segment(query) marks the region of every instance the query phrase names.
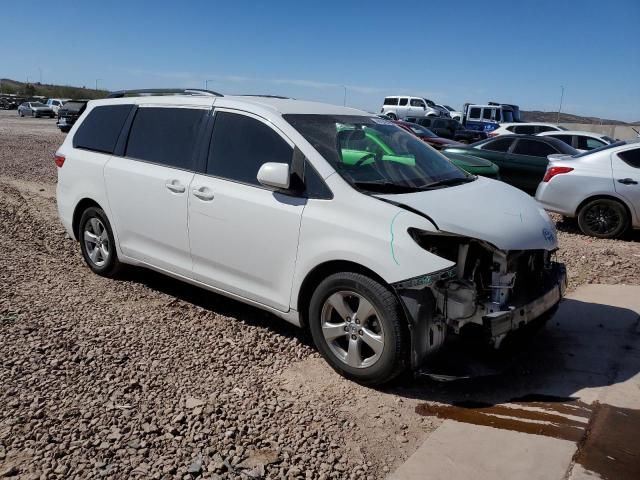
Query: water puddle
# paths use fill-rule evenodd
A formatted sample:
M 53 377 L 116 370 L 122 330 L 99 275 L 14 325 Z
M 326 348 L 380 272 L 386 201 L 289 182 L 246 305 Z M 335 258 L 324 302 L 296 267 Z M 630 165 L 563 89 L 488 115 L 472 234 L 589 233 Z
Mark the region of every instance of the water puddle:
M 492 404 L 468 401 L 446 404 L 424 403 L 416 406 L 416 413 L 470 424 L 551 437 L 575 442 L 579 445 L 572 461 L 606 480 L 640 480 L 640 410 L 631 410 L 598 403 L 587 404 L 576 399 L 538 395 L 528 395 L 500 404 Z

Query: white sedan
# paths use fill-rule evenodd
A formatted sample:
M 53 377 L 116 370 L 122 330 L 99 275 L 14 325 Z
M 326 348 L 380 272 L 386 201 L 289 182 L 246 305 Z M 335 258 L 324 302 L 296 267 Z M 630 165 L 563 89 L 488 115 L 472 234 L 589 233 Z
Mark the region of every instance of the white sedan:
M 616 140 L 606 135 L 585 131 L 568 131 L 548 131 L 537 134 L 539 136 L 550 136 L 558 139 L 573 147 L 579 151 L 584 152 L 592 150 L 614 143 Z
M 592 151 L 571 156 L 565 155 L 550 155 L 547 169 L 544 178 L 538 186 L 535 197 L 544 209 L 561 214 L 567 217 L 577 217 L 580 229 L 587 235 L 602 238 L 615 238 L 623 234 L 629 227 L 640 228 L 640 139 L 631 142 L 619 141 Z

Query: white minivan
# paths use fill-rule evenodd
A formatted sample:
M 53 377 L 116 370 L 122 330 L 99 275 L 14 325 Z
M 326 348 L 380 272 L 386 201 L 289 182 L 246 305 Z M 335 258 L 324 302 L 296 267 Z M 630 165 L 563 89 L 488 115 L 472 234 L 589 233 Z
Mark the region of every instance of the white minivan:
M 403 119 L 410 117 L 420 118 L 423 117 L 436 117 L 443 116 L 443 112 L 438 108 L 434 102 L 428 99 L 420 97 L 404 96 L 389 96 L 384 99 L 381 113 L 394 120 Z
M 58 170 L 57 201 L 60 218 L 69 235 L 78 240 L 85 261 L 96 274 L 114 277 L 124 264 L 142 266 L 259 307 L 310 331 L 317 348 L 332 367 L 345 376 L 367 385 L 387 382 L 407 368 L 419 368 L 450 336 L 467 332 L 497 346 L 511 332 L 552 315 L 567 285 L 564 266 L 554 261 L 557 242 L 554 224 L 531 197 L 501 182 L 467 174 L 417 138 L 385 119 L 351 108 L 279 98 L 224 96 L 205 91 L 186 90 L 174 95 L 131 97 L 145 92 L 120 92 L 109 99 L 91 101 L 54 157 Z

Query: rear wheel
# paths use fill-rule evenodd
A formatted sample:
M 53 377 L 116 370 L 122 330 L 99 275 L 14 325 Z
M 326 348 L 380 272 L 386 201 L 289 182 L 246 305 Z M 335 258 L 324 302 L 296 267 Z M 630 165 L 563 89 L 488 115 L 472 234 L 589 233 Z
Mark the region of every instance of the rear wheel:
M 120 270 L 122 265 L 118 260 L 113 233 L 109 222 L 103 210 L 97 207 L 90 207 L 84 211 L 79 223 L 79 239 L 83 256 L 89 267 L 96 273 L 102 276 L 111 277 L 115 276 Z
M 619 202 L 612 199 L 603 198 L 590 201 L 581 208 L 578 214 L 578 224 L 582 232 L 587 235 L 602 238 L 615 238 L 620 236 L 627 230 L 629 223 L 629 218 L 625 207 Z
M 339 373 L 348 378 L 367 385 L 376 385 L 388 382 L 401 373 L 405 368 L 409 345 L 408 335 L 401 306 L 398 299 L 389 288 L 364 275 L 350 272 L 342 272 L 331 275 L 318 286 L 312 297 L 309 312 L 310 329 L 315 345 L 328 363 Z

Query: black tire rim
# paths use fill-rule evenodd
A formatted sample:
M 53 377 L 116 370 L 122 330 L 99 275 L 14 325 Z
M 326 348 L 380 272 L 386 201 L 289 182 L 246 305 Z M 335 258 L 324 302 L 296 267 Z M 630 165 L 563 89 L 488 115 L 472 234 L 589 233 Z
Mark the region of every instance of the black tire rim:
M 599 203 L 588 208 L 584 215 L 585 224 L 590 231 L 599 235 L 608 235 L 614 233 L 619 229 L 623 220 L 619 210 L 607 204 Z

